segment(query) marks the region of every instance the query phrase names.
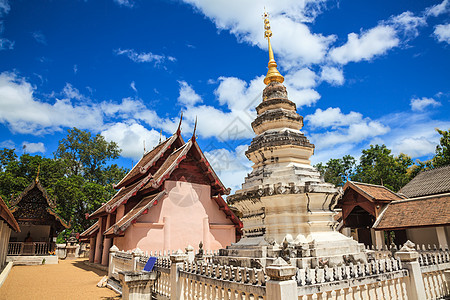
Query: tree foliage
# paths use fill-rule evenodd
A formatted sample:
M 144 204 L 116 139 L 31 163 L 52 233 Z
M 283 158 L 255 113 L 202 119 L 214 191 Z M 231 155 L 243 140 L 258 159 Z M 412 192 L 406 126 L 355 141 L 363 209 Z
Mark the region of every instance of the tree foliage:
M 372 145 L 367 149 L 362 150 L 362 154 L 358 164 L 355 163 L 355 159 L 351 156 L 347 155 L 340 159 L 331 159 L 325 164 L 320 163 L 315 166 L 320 172 L 326 182 L 332 183 L 337 186 L 342 186 L 349 179 L 355 181 L 380 185 L 383 185 L 394 191 L 397 191 L 423 170 L 435 168 L 450 165 L 450 130 L 444 131 L 445 130 L 435 129 L 441 135 L 440 142 L 436 147 L 435 155 L 432 159 L 423 162 L 418 160 L 414 163 L 410 157 L 402 153 L 395 157 L 385 145 Z
M 7 202 L 17 197 L 36 177 L 39 168 L 39 179 L 50 195 L 56 199 L 58 213 L 65 219 L 71 222 L 74 231 L 80 232 L 92 224 L 91 220 L 86 220 L 85 215 L 94 211 L 103 203 L 109 200 L 115 192 L 112 185 L 120 180 L 129 171 L 115 164 L 106 165 L 110 161 L 119 157 L 120 150 L 115 143 L 105 141 L 101 135 L 92 136 L 89 132 L 74 128 L 69 130 L 67 136 L 59 142 L 59 146 L 53 158 L 47 158 L 37 155 L 24 154 L 18 157 L 13 149 L 0 149 L 0 195 Z

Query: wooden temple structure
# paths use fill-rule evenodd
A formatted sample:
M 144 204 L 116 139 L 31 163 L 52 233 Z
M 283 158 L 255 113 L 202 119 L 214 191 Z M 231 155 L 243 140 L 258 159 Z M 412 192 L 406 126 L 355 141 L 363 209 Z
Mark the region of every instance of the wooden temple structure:
M 20 232 L 20 228 L 17 222 L 6 204 L 0 196 L 0 275 L 4 266 L 5 266 L 6 258 L 8 251 L 8 242 L 12 231 L 13 232 Z
M 405 197 L 392 191 L 384 186 L 370 184 L 351 181 L 348 181 L 344 186 L 344 193 L 341 199 L 340 198 L 335 208 L 342 208 L 342 218 L 343 226 L 351 229 L 355 238 L 361 243 L 368 245 L 375 245 L 379 248 L 386 243 L 382 232 L 374 231 L 372 227 L 386 205 L 393 201 L 405 199 Z M 388 245 L 392 242 L 402 246 L 406 241 L 406 236 L 402 230 L 393 235 L 396 239 L 388 240 Z
M 12 232 L 10 237 L 9 244 L 8 255 L 22 255 L 26 256 L 43 255 L 48 255 L 55 250 L 56 244 L 54 240 L 61 231 L 70 227 L 70 224 L 66 221 L 57 213 L 55 200 L 50 197 L 37 176 L 35 180 L 14 200 L 11 203 L 10 211 L 18 222 L 20 228 L 20 232 Z
M 218 250 L 236 241 L 240 237 L 242 224 L 225 202 L 221 195 L 229 193 L 208 162 L 196 141 L 195 132 L 189 142 L 184 142 L 181 133 L 181 119 L 178 130 L 170 137 L 145 154 L 132 169 L 115 187 L 118 191 L 112 198 L 88 217 L 98 221 L 80 235 L 80 239 L 90 243 L 90 262 L 108 265 L 109 249 L 114 245 L 125 251 L 138 248 L 144 251 L 171 251 L 185 248 L 189 245 L 196 247 L 202 241 L 204 250 Z

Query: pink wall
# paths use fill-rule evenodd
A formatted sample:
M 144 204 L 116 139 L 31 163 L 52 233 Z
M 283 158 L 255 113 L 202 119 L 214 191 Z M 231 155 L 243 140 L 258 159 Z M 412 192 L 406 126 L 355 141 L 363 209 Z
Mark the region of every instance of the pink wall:
M 217 250 L 225 247 L 235 241 L 235 229 L 234 225 L 219 208 L 217 204 L 210 196 L 210 186 L 177 181 L 165 181 L 167 196 L 156 205 L 149 209 L 148 214 L 140 216 L 136 223 L 131 225 L 126 231 L 124 237 L 115 238 L 114 243 L 120 250 L 131 250 L 137 247 L 145 251 L 152 251 L 184 249 L 188 244 L 197 249 L 199 242 L 203 241 L 205 250 Z

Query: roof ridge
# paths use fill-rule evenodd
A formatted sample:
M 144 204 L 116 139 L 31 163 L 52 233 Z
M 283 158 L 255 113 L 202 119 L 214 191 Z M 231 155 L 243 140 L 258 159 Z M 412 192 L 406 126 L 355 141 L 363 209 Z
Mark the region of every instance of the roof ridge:
M 450 192 L 447 193 L 439 194 L 428 195 L 416 197 L 403 199 L 399 200 L 392 201 L 391 203 L 399 203 L 411 201 L 415 201 L 424 200 L 428 199 L 433 198 L 447 197 L 450 196 Z

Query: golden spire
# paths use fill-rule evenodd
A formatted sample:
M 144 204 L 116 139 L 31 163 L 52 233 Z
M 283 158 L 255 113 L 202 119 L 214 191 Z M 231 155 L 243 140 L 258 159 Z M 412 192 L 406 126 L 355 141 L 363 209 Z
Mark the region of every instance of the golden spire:
M 268 40 L 269 60 L 268 67 L 268 71 L 266 76 L 263 82 L 267 85 L 272 82 L 277 81 L 275 82 L 283 83 L 284 79 L 284 78 L 279 72 L 277 69 L 277 65 L 275 61 L 273 52 L 270 40 L 272 33 L 268 17 L 269 16 L 267 12 L 265 12 L 263 16 L 264 20 L 264 25 L 265 31 L 264 35 Z

